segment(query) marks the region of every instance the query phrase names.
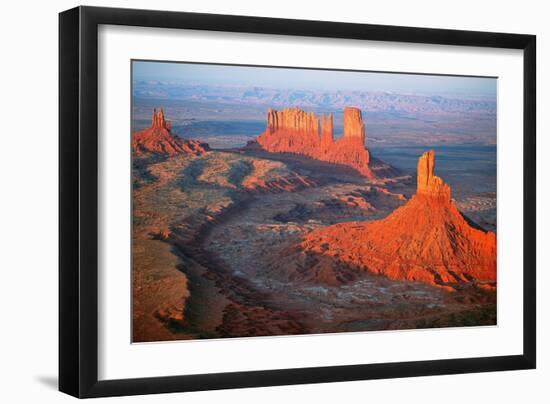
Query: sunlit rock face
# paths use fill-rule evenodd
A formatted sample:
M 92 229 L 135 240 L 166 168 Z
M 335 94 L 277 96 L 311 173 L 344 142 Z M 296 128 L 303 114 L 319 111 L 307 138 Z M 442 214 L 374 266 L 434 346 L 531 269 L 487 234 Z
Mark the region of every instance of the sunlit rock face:
M 180 154 L 186 154 L 199 155 L 209 150 L 208 144 L 195 140 L 179 138 L 171 132 L 171 126 L 169 121 L 165 119 L 163 109 L 158 110 L 154 109 L 152 114 L 151 127 L 135 133 L 132 136 L 132 151 L 139 155 L 149 153 L 158 155 L 173 156 Z
M 438 198 L 445 202 L 449 202 L 451 198 L 451 189 L 441 178 L 434 175 L 435 155 L 434 150 L 426 152 L 419 158 L 417 168 L 417 194 L 421 195 L 425 195 Z
M 363 145 L 365 142 L 365 127 L 363 122 L 361 110 L 357 108 L 351 107 L 347 107 L 344 111 L 344 124 L 343 137 L 347 139 L 358 139 Z
M 366 271 L 397 280 L 418 281 L 451 290 L 462 283 L 472 283 L 486 289 L 494 288 L 496 280 L 496 233 L 486 232 L 469 223 L 458 210 L 451 198 L 451 189 L 442 179 L 434 175 L 435 153 L 430 151 L 423 154 L 418 161 L 417 192 L 407 203 L 382 220 L 362 222 L 350 222 L 338 224 L 319 229 L 307 235 L 296 249 L 303 256 L 315 262 L 303 276 L 320 279 L 324 282 L 334 284 L 343 283 L 341 273 L 351 274 L 355 271 Z
M 366 134 L 361 112 L 358 108 L 348 107 L 344 111 L 344 129 L 342 138 L 335 141 L 333 134 L 333 119 L 332 114 L 319 117 L 311 112 L 306 112 L 298 108 L 288 108 L 281 111 L 269 109 L 267 113 L 267 126 L 265 131 L 256 139 L 259 145 L 266 151 L 277 153 L 292 153 L 304 155 L 322 161 L 349 166 L 368 178 L 375 178 L 369 166 L 370 158 L 369 152 L 365 147 Z

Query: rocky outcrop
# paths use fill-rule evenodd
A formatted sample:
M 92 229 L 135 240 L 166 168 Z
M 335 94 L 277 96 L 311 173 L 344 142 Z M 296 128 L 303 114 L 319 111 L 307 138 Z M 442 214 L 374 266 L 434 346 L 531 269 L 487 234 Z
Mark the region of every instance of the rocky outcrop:
M 209 150 L 208 144 L 196 140 L 184 139 L 180 138 L 172 133 L 170 122 L 166 120 L 162 109 L 158 110 L 155 109 L 152 116 L 151 127 L 135 133 L 132 136 L 132 151 L 138 155 L 150 153 L 158 155 L 173 156 L 180 154 L 186 154 L 199 155 Z
M 267 126 L 265 131 L 256 139 L 259 145 L 266 151 L 277 153 L 292 153 L 301 154 L 319 160 L 348 166 L 353 168 L 361 174 L 369 178 L 375 178 L 373 172 L 369 166 L 370 160 L 370 153 L 365 147 L 365 129 L 361 112 L 358 108 L 348 107 L 344 111 L 344 131 L 341 139 L 334 140 L 333 133 L 333 119 L 332 115 L 318 117 L 313 113 L 308 113 L 298 108 L 290 108 L 279 111 L 269 109 L 267 113 Z
M 317 134 L 319 129 L 319 120 L 314 113 L 307 113 L 297 108 L 291 108 L 281 111 L 277 111 L 272 109 L 268 110 L 267 119 L 268 117 L 268 130 L 273 131 L 284 130 Z
M 344 110 L 344 122 L 343 137 L 346 139 L 358 139 L 363 145 L 365 141 L 365 128 L 363 123 L 361 110 L 357 108 L 349 107 Z
M 333 118 L 332 114 L 327 115 L 329 116 L 322 115 L 321 122 L 321 147 L 322 153 L 326 154 L 332 147 L 334 142 L 333 135 Z
M 445 202 L 450 201 L 451 197 L 451 189 L 442 179 L 434 175 L 435 155 L 434 150 L 426 152 L 419 158 L 417 168 L 417 194 L 424 195 L 441 199 Z
M 344 282 L 363 270 L 397 280 L 418 281 L 452 290 L 463 283 L 473 283 L 486 289 L 494 287 L 496 280 L 496 235 L 473 226 L 458 210 L 451 198 L 451 189 L 442 179 L 434 175 L 434 151 L 423 153 L 419 160 L 417 192 L 409 201 L 384 219 L 370 222 L 351 222 L 338 224 L 317 230 L 307 235 L 297 248 L 299 258 L 294 260 L 308 262 L 300 264 L 302 278 L 336 284 Z
M 163 110 L 161 109 L 158 111 L 154 108 L 152 117 L 151 128 L 156 129 L 162 129 L 171 130 L 171 128 L 170 121 L 167 121 L 164 116 Z

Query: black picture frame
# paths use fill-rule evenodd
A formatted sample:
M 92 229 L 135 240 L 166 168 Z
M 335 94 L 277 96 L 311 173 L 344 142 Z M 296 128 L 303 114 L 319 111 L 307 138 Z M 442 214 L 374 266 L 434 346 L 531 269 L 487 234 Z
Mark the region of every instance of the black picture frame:
M 300 20 L 142 10 L 87 7 L 78 7 L 59 14 L 59 294 L 59 390 L 80 398 L 283 385 L 495 371 L 536 368 L 536 215 L 536 36 L 528 35 L 403 27 Z M 322 367 L 160 377 L 98 381 L 98 375 L 98 75 L 98 28 L 100 24 L 316 37 L 500 48 L 524 50 L 523 105 L 524 176 L 523 199 L 524 234 L 523 289 L 523 351 L 521 355 Z

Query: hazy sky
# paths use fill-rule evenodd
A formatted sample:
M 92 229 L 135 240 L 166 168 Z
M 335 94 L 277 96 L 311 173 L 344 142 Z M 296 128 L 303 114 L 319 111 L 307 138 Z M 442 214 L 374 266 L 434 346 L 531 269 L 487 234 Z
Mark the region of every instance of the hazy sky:
M 455 94 L 475 96 L 486 96 L 496 99 L 496 92 L 497 80 L 492 78 L 459 77 L 428 75 L 362 72 L 333 71 L 302 69 L 274 68 L 177 63 L 133 61 L 133 80 L 140 80 L 176 81 L 186 83 L 225 85 L 245 85 L 274 88 L 310 90 L 324 90 L 328 91 L 339 90 L 378 91 L 425 94 Z

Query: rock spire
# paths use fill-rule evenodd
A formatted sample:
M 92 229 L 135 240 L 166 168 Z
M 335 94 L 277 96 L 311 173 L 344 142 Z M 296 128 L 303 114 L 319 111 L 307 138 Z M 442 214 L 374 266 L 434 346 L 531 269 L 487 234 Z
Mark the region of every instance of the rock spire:
M 432 150 L 422 154 L 418 161 L 417 170 L 417 194 L 440 198 L 445 201 L 450 201 L 451 197 L 451 189 L 441 178 L 434 175 L 435 159 L 435 152 Z
M 164 113 L 162 109 L 157 110 L 155 108 L 153 111 L 151 128 L 156 129 L 164 129 L 169 130 L 171 129 L 169 121 L 165 120 Z
M 346 139 L 356 139 L 364 145 L 365 141 L 365 127 L 363 122 L 361 110 L 357 108 L 351 107 L 346 107 L 344 110 L 344 124 L 343 137 Z

